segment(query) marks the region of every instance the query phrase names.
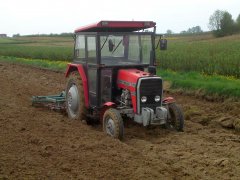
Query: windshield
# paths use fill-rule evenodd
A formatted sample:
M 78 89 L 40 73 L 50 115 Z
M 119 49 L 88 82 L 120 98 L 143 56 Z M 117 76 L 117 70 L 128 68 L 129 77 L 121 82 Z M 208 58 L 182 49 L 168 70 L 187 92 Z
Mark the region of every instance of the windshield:
M 151 35 L 108 35 L 110 36 L 104 35 L 106 36 L 100 36 L 101 58 L 101 63 L 107 65 L 117 65 L 138 64 L 149 64 L 150 62 L 150 56 L 152 49 L 152 44 Z

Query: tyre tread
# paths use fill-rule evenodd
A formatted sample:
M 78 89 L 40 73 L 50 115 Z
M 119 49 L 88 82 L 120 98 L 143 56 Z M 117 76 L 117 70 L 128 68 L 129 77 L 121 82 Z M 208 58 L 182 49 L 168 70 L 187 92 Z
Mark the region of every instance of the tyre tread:
M 106 131 L 106 124 L 105 120 L 107 116 L 110 116 L 114 122 L 116 127 L 115 130 L 114 138 L 122 140 L 124 135 L 124 127 L 122 118 L 118 110 L 117 110 L 113 108 L 109 108 L 109 109 L 105 111 L 103 118 L 103 129 L 105 133 Z

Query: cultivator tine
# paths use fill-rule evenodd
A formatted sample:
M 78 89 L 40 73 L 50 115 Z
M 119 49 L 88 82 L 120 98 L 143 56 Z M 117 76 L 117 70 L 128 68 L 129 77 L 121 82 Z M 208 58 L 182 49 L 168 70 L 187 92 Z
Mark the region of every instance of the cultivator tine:
M 46 107 L 52 110 L 59 111 L 65 111 L 66 107 L 65 105 L 66 99 L 65 100 L 66 95 L 65 91 L 64 91 L 57 95 L 43 96 L 32 96 L 32 106 L 37 107 Z

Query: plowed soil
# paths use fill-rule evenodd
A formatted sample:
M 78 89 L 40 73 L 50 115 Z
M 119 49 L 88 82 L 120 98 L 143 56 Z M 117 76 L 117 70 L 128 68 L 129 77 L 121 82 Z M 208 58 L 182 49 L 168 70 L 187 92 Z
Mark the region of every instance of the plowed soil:
M 180 94 L 165 93 L 165 96 L 174 96 L 182 106 L 185 113 L 185 131 L 180 133 L 163 129 L 159 127 L 147 129 L 137 125 L 131 124 L 125 127 L 125 137 L 122 142 L 106 136 L 102 131 L 101 125 L 90 126 L 79 121 L 71 121 L 63 114 L 44 109 L 39 109 L 31 106 L 31 96 L 56 94 L 64 90 L 65 84 L 64 74 L 30 67 L 10 64 L 0 63 L 0 179 L 187 179 L 240 179 L 240 133 L 232 128 L 239 118 L 240 110 L 239 103 L 233 102 L 211 102 Z

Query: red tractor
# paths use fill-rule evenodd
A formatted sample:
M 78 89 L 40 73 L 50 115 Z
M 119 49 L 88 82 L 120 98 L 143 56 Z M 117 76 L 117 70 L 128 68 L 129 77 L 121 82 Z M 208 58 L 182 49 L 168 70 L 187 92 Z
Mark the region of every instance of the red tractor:
M 144 126 L 161 125 L 166 125 L 167 127 L 174 128 L 179 131 L 183 131 L 184 122 L 183 115 L 181 110 L 172 97 L 163 98 L 163 81 L 161 77 L 156 76 L 155 49 L 156 23 L 151 21 L 101 21 L 97 23 L 76 29 L 75 32 L 74 58 L 73 63 L 68 64 L 66 75 L 67 79 L 66 90 L 66 109 L 70 119 L 86 120 L 89 122 L 96 120 L 100 121 L 103 125 L 103 130 L 109 135 L 115 138 L 122 139 L 124 134 L 124 124 L 123 120 L 131 120 Z M 160 49 L 165 50 L 168 42 L 160 37 L 157 47 L 160 43 Z

